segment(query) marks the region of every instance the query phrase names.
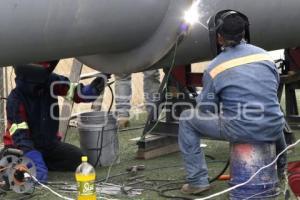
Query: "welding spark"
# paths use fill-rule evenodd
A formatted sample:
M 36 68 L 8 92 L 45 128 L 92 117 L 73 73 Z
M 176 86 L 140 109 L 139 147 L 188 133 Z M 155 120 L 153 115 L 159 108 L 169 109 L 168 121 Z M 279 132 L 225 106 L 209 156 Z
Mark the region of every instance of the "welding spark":
M 194 1 L 191 6 L 188 10 L 184 12 L 184 19 L 185 23 L 191 26 L 196 25 L 194 24 L 199 24 L 204 27 L 204 28 L 208 30 L 208 27 L 206 26 L 202 23 L 201 23 L 200 19 L 200 15 L 199 10 L 200 0 L 194 0 Z
M 184 15 L 184 19 L 186 23 L 193 26 L 194 24 L 199 23 L 199 21 L 200 15 L 198 11 L 198 7 L 200 3 L 200 0 L 197 0 L 193 2 L 190 8 L 186 11 L 185 11 Z

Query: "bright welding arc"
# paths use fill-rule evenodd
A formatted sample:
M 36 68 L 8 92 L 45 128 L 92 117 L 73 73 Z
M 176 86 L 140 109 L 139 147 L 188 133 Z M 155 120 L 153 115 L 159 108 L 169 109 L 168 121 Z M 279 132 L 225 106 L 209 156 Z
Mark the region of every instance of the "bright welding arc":
M 195 0 L 192 4 L 190 8 L 186 11 L 184 13 L 184 18 L 183 16 L 185 23 L 186 23 L 191 26 L 194 26 L 195 24 L 199 24 L 204 27 L 204 28 L 208 30 L 208 27 L 203 24 L 200 20 L 200 15 L 199 10 L 200 0 Z

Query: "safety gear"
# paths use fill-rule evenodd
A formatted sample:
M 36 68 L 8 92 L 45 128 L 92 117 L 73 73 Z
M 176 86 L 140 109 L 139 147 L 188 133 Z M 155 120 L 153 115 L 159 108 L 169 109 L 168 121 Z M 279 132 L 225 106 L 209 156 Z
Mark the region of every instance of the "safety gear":
M 33 161 L 36 167 L 37 175 L 36 179 L 37 178 L 40 182 L 46 183 L 48 179 L 48 169 L 45 163 L 42 155 L 39 151 L 35 150 L 33 150 L 28 152 L 24 155 Z
M 16 123 L 12 124 L 9 130 L 10 134 L 11 135 L 12 135 L 17 131 L 23 129 L 29 129 L 28 124 L 25 122 L 23 122 L 18 124 Z
M 199 187 L 190 185 L 191 184 L 184 184 L 181 189 L 181 191 L 180 189 L 181 193 L 189 195 L 198 195 L 209 190 L 210 188 L 210 186 Z
M 42 84 L 48 81 L 49 73 L 47 69 L 40 65 L 36 64 L 27 64 L 25 65 L 18 65 L 14 66 L 14 68 L 16 76 L 17 79 L 25 81 L 31 83 L 38 84 Z
M 58 63 L 58 61 L 50 61 L 48 62 L 44 62 L 33 64 L 35 63 L 29 64 L 19 65 L 15 65 L 14 68 L 16 76 L 17 79 L 25 81 L 30 83 L 37 84 L 42 84 L 47 82 L 50 74 L 52 73 Z
M 208 22 L 209 34 L 211 46 L 211 49 L 213 57 L 214 57 L 219 54 L 222 50 L 222 46 L 220 46 L 217 40 L 218 36 L 218 34 L 221 34 L 225 38 L 230 40 L 235 41 L 239 44 L 240 41 L 236 41 L 240 39 L 242 34 L 246 35 L 244 37 L 249 44 L 250 42 L 250 32 L 249 25 L 250 27 L 249 21 L 247 16 L 237 11 L 231 10 L 224 10 L 219 12 L 215 15 L 210 18 Z M 245 25 L 244 29 L 238 30 L 227 30 L 223 28 L 224 22 L 225 21 L 227 17 L 231 16 L 233 15 L 237 15 L 241 17 L 244 21 Z
M 73 101 L 75 93 L 76 93 L 76 91 L 78 84 L 76 83 L 71 83 L 70 82 L 68 91 L 65 97 L 64 98 L 70 101 Z
M 99 96 L 102 90 L 99 90 L 94 87 L 90 85 L 85 86 L 81 87 L 81 93 L 83 96 L 84 97 L 91 98 L 89 97 L 95 98 L 95 96 Z
M 59 61 L 50 61 L 48 62 L 38 63 L 34 64 L 16 65 L 14 67 L 15 72 L 16 76 L 16 81 L 18 85 L 25 85 L 21 83 L 26 81 L 26 87 L 22 88 L 23 93 L 26 95 L 34 97 L 41 95 L 46 88 L 47 87 L 46 83 L 48 82 L 50 74 L 52 73 L 56 66 L 58 62 Z
M 85 90 L 88 93 L 90 93 L 90 95 L 95 95 L 99 96 L 104 89 L 105 87 L 105 85 L 107 81 L 107 76 L 103 75 L 105 76 L 102 76 L 95 78 Z
M 213 79 L 219 74 L 225 71 L 233 68 L 236 67 L 247 64 L 264 61 L 269 61 L 273 63 L 273 61 L 271 57 L 267 54 L 266 53 L 262 53 L 260 54 L 255 54 L 234 59 L 228 61 L 220 64 L 220 65 L 213 67 L 215 68 L 211 70 L 209 74 L 210 74 L 211 78 Z
M 6 146 L 14 146 L 26 152 L 35 149 L 42 150 L 54 148 L 60 140 L 60 135 L 58 134 L 59 122 L 59 108 L 57 96 L 66 96 L 70 88 L 70 81 L 65 77 L 52 73 L 49 77 L 48 82 L 44 84 L 44 87 L 41 93 L 37 96 L 38 91 L 32 91 L 32 95 L 28 95 L 28 90 L 31 84 L 26 81 L 16 79 L 16 88 L 12 90 L 8 98 L 7 105 L 7 115 L 8 123 L 6 132 L 4 136 L 4 141 Z M 93 102 L 96 98 L 85 99 L 80 97 L 79 90 L 74 89 L 73 101 L 77 103 L 84 102 Z M 29 129 L 23 124 L 23 122 L 26 122 Z M 83 88 L 84 85 L 80 84 Z

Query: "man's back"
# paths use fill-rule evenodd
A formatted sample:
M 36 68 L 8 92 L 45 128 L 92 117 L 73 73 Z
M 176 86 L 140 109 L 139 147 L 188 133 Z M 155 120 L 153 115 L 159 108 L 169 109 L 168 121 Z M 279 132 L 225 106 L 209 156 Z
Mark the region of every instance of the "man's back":
M 277 96 L 277 92 L 279 81 L 279 76 L 275 65 L 273 62 L 265 60 L 266 61 L 253 62 L 248 64 L 244 64 L 225 70 L 219 72 L 216 76 L 212 78 L 214 89 L 220 103 L 222 115 L 222 120 L 224 127 L 224 134 L 228 134 L 240 141 L 241 139 L 256 141 L 273 141 L 277 139 L 282 131 L 283 123 L 283 115 L 280 109 Z M 208 68 L 207 72 L 210 73 L 222 63 L 235 59 L 245 57 L 252 55 L 263 55 L 267 54 L 264 50 L 249 44 L 243 43 L 233 48 L 228 48 L 215 59 Z

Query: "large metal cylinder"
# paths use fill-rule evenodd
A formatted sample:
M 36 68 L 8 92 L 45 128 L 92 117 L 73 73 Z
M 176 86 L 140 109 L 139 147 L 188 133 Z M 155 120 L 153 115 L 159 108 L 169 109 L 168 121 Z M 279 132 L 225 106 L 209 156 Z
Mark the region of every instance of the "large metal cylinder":
M 0 0 L 0 43 L 1 47 L 0 56 L 0 66 L 10 65 L 16 63 L 25 63 L 35 61 L 47 60 L 96 54 L 106 55 L 108 59 L 114 61 L 116 55 L 121 55 L 127 57 L 118 64 L 118 70 L 122 71 L 120 63 L 126 62 L 124 60 L 134 61 L 133 56 L 130 58 L 128 52 L 132 52 L 142 60 L 147 56 L 150 61 L 146 63 L 142 61 L 136 64 L 149 66 L 152 65 L 168 52 L 173 45 L 184 10 L 190 5 L 191 0 L 116 0 L 112 1 L 104 0 Z M 96 67 L 104 64 L 109 68 L 113 67 L 104 62 Z
M 0 7 L 0 67 L 13 64 L 72 57 L 80 57 L 79 59 L 90 66 L 101 71 L 116 73 L 133 72 L 170 65 L 171 57 L 169 53 L 175 42 L 184 12 L 191 4 L 191 0 L 116 0 L 112 1 L 104 0 L 0 0 Z M 244 13 L 249 17 L 251 24 L 252 42 L 269 50 L 296 46 L 300 46 L 300 27 L 296 23 L 300 17 L 298 10 L 300 6 L 300 0 L 238 0 L 201 0 L 199 5 L 200 21 L 205 24 L 209 17 L 220 10 L 229 9 L 235 9 Z M 176 58 L 176 64 L 185 64 L 210 59 L 208 32 L 202 25 L 196 24 L 192 29 L 191 34 L 180 44 Z
M 251 43 L 259 46 L 267 50 L 275 50 L 284 48 L 300 46 L 300 27 L 297 22 L 300 18 L 300 13 L 298 10 L 300 6 L 300 0 L 263 0 L 265 1 L 257 0 L 213 0 L 215 1 L 207 0 L 200 0 L 199 8 L 200 18 L 200 22 L 205 25 L 210 17 L 219 11 L 229 9 L 240 11 L 248 17 L 250 22 L 251 39 Z M 208 31 L 200 24 L 196 24 L 192 29 L 191 33 L 180 46 L 178 52 L 176 60 L 178 64 L 184 64 L 208 60 L 212 58 L 211 56 Z M 156 66 L 162 66 L 160 65 L 168 66 L 169 64 L 170 56 Z

